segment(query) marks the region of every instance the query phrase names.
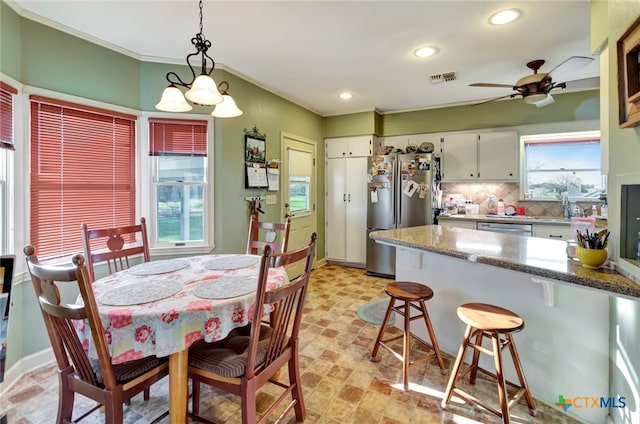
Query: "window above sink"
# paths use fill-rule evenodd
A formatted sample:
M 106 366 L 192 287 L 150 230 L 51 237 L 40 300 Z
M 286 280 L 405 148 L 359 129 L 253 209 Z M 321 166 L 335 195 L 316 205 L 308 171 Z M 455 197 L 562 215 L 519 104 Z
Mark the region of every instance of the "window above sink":
M 566 192 L 570 201 L 584 201 L 603 200 L 605 196 L 606 186 L 601 170 L 601 158 L 600 131 L 577 132 L 521 136 L 524 154 L 523 163 L 521 198 L 527 200 L 560 201 L 563 197 Z

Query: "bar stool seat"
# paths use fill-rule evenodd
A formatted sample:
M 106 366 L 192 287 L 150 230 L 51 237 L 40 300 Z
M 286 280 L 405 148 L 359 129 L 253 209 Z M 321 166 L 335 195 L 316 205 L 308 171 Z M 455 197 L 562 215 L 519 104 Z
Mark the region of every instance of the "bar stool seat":
M 534 400 L 527 383 L 512 335 L 524 328 L 524 320 L 518 315 L 506 309 L 497 306 L 481 303 L 467 303 L 458 307 L 457 314 L 462 321 L 467 324 L 466 331 L 453 367 L 441 406 L 445 409 L 453 393 L 484 408 L 502 418 L 504 424 L 510 423 L 509 409 L 524 395 L 531 416 L 536 416 L 536 409 Z M 456 387 L 456 383 L 470 372 L 470 383 L 475 384 L 478 370 L 496 379 L 500 406 L 500 411 L 484 403 L 475 397 Z M 502 350 L 507 346 L 509 349 L 519 382 L 519 385 L 506 380 L 503 373 L 503 367 Z M 495 374 L 479 366 L 479 358 L 481 352 L 493 357 L 495 365 Z M 465 370 L 461 372 L 465 354 L 468 347 L 473 349 L 473 357 L 471 365 Z M 484 336 L 492 339 L 492 349 L 483 348 L 482 343 Z M 510 400 L 506 388 L 506 384 L 518 390 Z
M 429 287 L 420 283 L 401 281 L 387 284 L 384 290 L 390 298 L 388 306 L 370 357 L 371 361 L 378 362 L 377 356 L 380 346 L 384 347 L 403 363 L 403 385 L 405 392 L 409 387 L 409 370 L 410 366 L 427 361 L 435 357 L 443 374 L 447 373 L 427 310 L 425 302 L 433 297 L 433 290 Z M 404 329 L 401 335 L 383 340 L 383 339 L 392 310 L 404 318 Z M 412 338 L 433 351 L 433 354 L 411 361 L 410 352 Z M 411 321 L 423 319 L 431 342 L 425 340 L 411 332 Z M 403 350 L 402 355 L 395 351 L 388 343 L 399 339 L 403 337 Z M 419 314 L 411 317 L 411 308 L 417 310 Z M 396 301 L 401 301 L 401 305 L 396 306 Z

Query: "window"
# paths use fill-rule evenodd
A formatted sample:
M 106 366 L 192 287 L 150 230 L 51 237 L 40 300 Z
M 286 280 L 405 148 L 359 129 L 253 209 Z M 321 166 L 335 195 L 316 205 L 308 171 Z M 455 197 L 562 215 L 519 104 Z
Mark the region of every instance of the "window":
M 290 212 L 309 212 L 310 210 L 309 204 L 310 192 L 310 177 L 306 176 L 290 176 L 289 179 L 290 207 Z
M 13 250 L 11 241 L 12 215 L 9 205 L 14 204 L 11 200 L 12 196 L 12 183 L 15 139 L 14 141 L 14 123 L 15 119 L 14 102 L 14 97 L 17 93 L 17 90 L 4 82 L 0 82 L 0 254 L 5 254 L 9 253 Z
M 526 136 L 522 137 L 524 145 L 525 160 L 524 185 L 524 198 L 534 200 L 561 200 L 565 192 L 571 200 L 598 200 L 605 189 L 600 166 L 601 162 L 600 131 L 587 132 Z
M 192 120 L 149 118 L 149 153 L 153 158 L 153 193 L 155 209 L 155 228 L 150 232 L 153 238 L 152 245 L 156 247 L 169 246 L 198 246 L 207 244 L 208 213 L 207 198 L 208 188 L 207 157 L 208 121 Z
M 42 257 L 57 257 L 82 251 L 81 223 L 85 222 L 94 228 L 130 225 L 135 222 L 135 134 L 136 117 L 114 112 L 31 95 L 31 168 L 30 181 L 31 229 L 30 240 Z

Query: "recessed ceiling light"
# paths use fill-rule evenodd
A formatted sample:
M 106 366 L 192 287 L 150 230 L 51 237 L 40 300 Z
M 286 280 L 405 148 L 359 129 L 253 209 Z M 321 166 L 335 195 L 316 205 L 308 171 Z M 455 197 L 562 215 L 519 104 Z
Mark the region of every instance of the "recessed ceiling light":
M 520 15 L 520 11 L 513 9 L 504 10 L 499 12 L 495 14 L 490 17 L 489 22 L 494 25 L 502 25 L 510 23 L 516 20 Z
M 352 98 L 352 94 L 349 92 L 344 92 L 340 93 L 339 97 L 344 100 L 348 100 Z
M 426 46 L 428 47 L 423 47 L 419 48 L 414 51 L 414 55 L 418 57 L 428 57 L 432 56 L 437 53 L 437 49 L 436 48 L 431 46 Z

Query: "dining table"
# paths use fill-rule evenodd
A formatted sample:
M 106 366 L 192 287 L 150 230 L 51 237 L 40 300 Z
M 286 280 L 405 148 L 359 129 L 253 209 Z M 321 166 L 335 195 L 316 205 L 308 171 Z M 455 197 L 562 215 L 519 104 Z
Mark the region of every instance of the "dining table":
M 187 419 L 188 379 L 188 349 L 194 342 L 203 339 L 207 342 L 213 342 L 223 339 L 235 328 L 247 325 L 253 317 L 253 309 L 260 265 L 260 256 L 240 254 L 216 254 L 145 262 L 97 280 L 92 284 L 113 364 L 117 364 L 153 355 L 169 358 L 169 411 L 171 424 L 185 423 Z M 269 269 L 267 288 L 272 289 L 285 285 L 289 281 L 285 269 L 281 267 Z M 88 327 L 81 323 L 77 329 L 90 356 L 97 355 L 92 345 Z M 262 313 L 271 312 L 266 308 Z

